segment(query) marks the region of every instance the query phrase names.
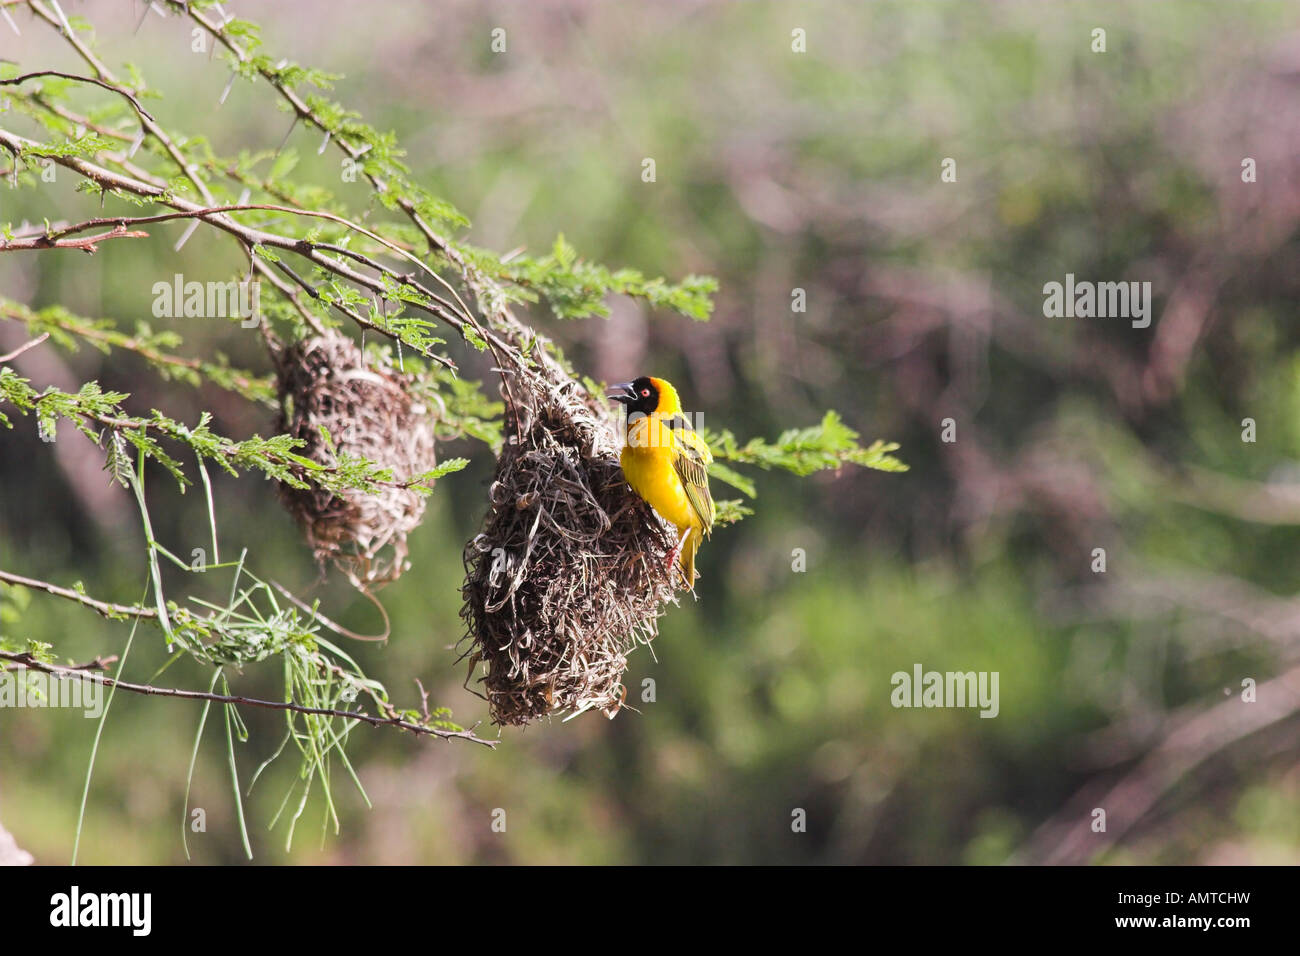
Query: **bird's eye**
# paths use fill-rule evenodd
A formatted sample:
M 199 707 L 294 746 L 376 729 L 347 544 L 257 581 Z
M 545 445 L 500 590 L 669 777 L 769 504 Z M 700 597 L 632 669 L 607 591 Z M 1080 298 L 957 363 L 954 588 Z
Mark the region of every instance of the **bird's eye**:
M 642 397 L 649 397 L 650 393 L 649 389 L 642 389 L 641 392 Z

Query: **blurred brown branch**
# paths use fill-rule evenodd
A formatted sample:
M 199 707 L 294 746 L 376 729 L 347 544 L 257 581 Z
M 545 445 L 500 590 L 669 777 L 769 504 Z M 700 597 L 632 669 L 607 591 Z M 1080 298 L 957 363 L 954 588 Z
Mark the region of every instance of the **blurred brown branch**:
M 1158 801 L 1188 777 L 1191 772 L 1225 748 L 1300 712 L 1300 666 L 1257 686 L 1255 701 L 1247 703 L 1237 695 L 1208 708 L 1197 702 L 1166 717 L 1159 742 L 1136 766 L 1113 785 L 1100 778 L 1089 783 L 1057 814 L 1037 829 L 1013 863 L 1078 865 L 1094 861 L 1098 855 L 1116 844 L 1141 823 Z M 1097 833 L 1091 829 L 1093 809 L 1105 810 L 1106 831 Z
M 1226 475 L 1205 468 L 1191 467 L 1187 481 L 1174 489 L 1175 496 L 1186 504 L 1253 523 L 1283 525 L 1300 525 L 1300 484 L 1290 483 L 1258 482 Z
M 9 352 L 0 356 L 0 363 L 9 362 L 25 352 L 40 345 L 49 338 L 49 333 L 46 332 L 21 345 Z

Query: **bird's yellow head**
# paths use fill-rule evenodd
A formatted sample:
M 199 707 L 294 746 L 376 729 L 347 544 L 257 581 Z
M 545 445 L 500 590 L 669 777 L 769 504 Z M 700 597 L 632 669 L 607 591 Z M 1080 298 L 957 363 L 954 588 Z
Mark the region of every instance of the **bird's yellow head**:
M 682 410 L 678 395 L 672 384 L 663 379 L 646 376 L 642 376 L 631 382 L 618 384 L 611 387 L 607 397 L 626 406 L 630 414 L 638 412 L 647 415 L 656 413 L 662 416 L 678 415 Z

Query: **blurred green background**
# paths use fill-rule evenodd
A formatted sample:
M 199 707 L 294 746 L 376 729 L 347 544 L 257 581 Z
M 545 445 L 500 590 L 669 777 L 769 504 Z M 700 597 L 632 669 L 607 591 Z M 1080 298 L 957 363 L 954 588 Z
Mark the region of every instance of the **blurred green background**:
M 669 377 L 710 426 L 770 437 L 836 409 L 865 437 L 899 440 L 910 473 L 759 474 L 757 515 L 717 534 L 701 553 L 699 599 L 667 611 L 653 653 L 637 650 L 625 681 L 638 711 L 504 731 L 497 751 L 359 727 L 349 749 L 374 809 L 338 776 L 342 833 L 325 832 L 317 796 L 287 850 L 285 824 L 267 829 L 297 770 L 291 758 L 272 765 L 245 801 L 258 863 L 707 863 L 1300 862 L 1300 609 L 1295 552 L 1300 543 L 1300 327 L 1300 37 L 1293 3 L 427 3 L 243 2 L 232 12 L 262 24 L 267 52 L 345 75 L 333 95 L 400 138 L 418 180 L 465 211 L 475 245 L 543 253 L 561 231 L 586 258 L 674 278 L 700 272 L 720 279 L 714 319 L 704 325 L 615 299 L 610 319 L 561 323 L 540 307 L 527 315 L 594 378 Z M 133 504 L 71 428 L 46 446 L 28 418 L 0 434 L 0 568 L 130 603 L 143 587 L 142 539 Z M 487 719 L 457 660 L 462 547 L 481 522 L 492 461 L 482 445 L 458 443 L 471 468 L 439 482 L 412 546 L 413 571 L 381 594 L 394 628 L 389 645 L 347 648 L 404 703 L 416 700 L 415 677 L 464 724 Z M 182 862 L 182 808 L 198 706 L 119 694 L 103 731 L 78 858 L 87 863 Z M 107 63 L 135 62 L 162 98 L 149 107 L 171 129 L 206 136 L 221 155 L 277 146 L 290 125 L 265 84 L 238 84 L 218 109 L 228 70 L 190 49 L 190 28 L 122 2 L 64 3 L 96 24 Z M 177 272 L 220 279 L 241 266 L 237 246 L 205 229 L 174 253 L 179 226 L 99 251 L 0 255 L 0 292 L 130 324 L 149 315 L 152 284 Z M 68 861 L 96 723 L 69 712 L 0 710 L 0 820 L 41 863 Z M 333 576 L 324 585 L 269 483 L 216 480 L 224 553 L 250 546 L 260 573 L 313 596 L 350 628 L 378 630 L 373 609 Z M 38 385 L 92 380 L 133 393 L 127 408 L 193 421 L 207 407 L 228 435 L 269 434 L 271 417 L 224 393 L 164 383 L 132 359 L 32 351 L 18 369 Z M 18 615 L 6 590 L 5 636 L 52 641 L 63 658 L 122 652 L 128 630 L 38 593 Z M 195 862 L 242 861 L 220 716 L 212 714 L 188 800 L 208 813 L 208 832 L 188 835 Z M 919 662 L 927 669 L 1000 672 L 1000 714 L 892 708 L 890 676 Z M 1116 319 L 1044 319 L 1042 286 L 1069 274 L 1096 281 L 1151 281 L 1155 302 L 1150 329 Z M 159 539 L 181 556 L 209 541 L 203 498 L 156 474 L 148 492 Z M 66 177 L 38 190 L 0 190 L 0 220 L 92 217 L 98 203 Z M 0 23 L 0 55 L 27 70 L 78 66 L 56 33 L 19 10 L 20 38 Z M 188 354 L 228 353 L 234 363 L 269 371 L 258 341 L 222 323 L 176 320 Z M 325 182 L 361 210 L 369 187 L 338 184 L 338 158 L 300 127 L 291 136 L 302 180 Z M 236 746 L 243 786 L 281 739 L 281 717 L 245 712 L 252 739 Z M 166 659 L 158 632 L 141 629 L 127 671 L 142 682 Z M 279 675 L 250 668 L 236 683 L 248 695 L 275 695 Z M 205 673 L 184 661 L 163 682 L 198 687 Z M 15 323 L 0 322 L 0 354 L 25 338 Z M 1107 809 L 1107 833 L 1090 830 L 1094 807 Z M 793 288 L 807 290 L 807 313 L 791 312 Z M 655 679 L 656 701 L 637 703 L 644 678 Z M 507 52 L 489 52 L 495 27 L 506 29 Z M 807 53 L 791 52 L 792 29 L 806 30 Z M 643 158 L 656 159 L 657 182 L 641 182 Z M 1243 158 L 1256 160 L 1258 182 L 1242 182 Z M 1241 700 L 1242 680 L 1258 682 L 1259 700 Z M 807 551 L 807 571 L 791 571 L 794 548 Z M 1106 29 L 1106 53 L 1092 52 L 1094 28 Z M 956 183 L 939 179 L 947 157 L 956 159 Z M 792 832 L 794 809 L 807 811 L 807 832 Z

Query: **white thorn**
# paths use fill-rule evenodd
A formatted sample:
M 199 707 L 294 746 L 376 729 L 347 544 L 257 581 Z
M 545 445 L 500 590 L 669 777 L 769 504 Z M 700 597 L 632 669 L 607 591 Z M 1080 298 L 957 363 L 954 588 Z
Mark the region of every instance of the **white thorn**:
M 193 219 L 185 231 L 178 240 L 174 247 L 174 251 L 180 251 L 183 246 L 197 228 L 199 224 L 199 219 Z
M 294 131 L 299 120 L 299 116 L 295 115 L 292 122 L 281 143 L 276 151 L 275 155 L 277 158 L 284 148 L 293 132 Z
M 68 21 L 57 0 L 51 0 L 51 4 L 65 32 L 65 35 L 71 38 L 74 34 L 70 24 Z

